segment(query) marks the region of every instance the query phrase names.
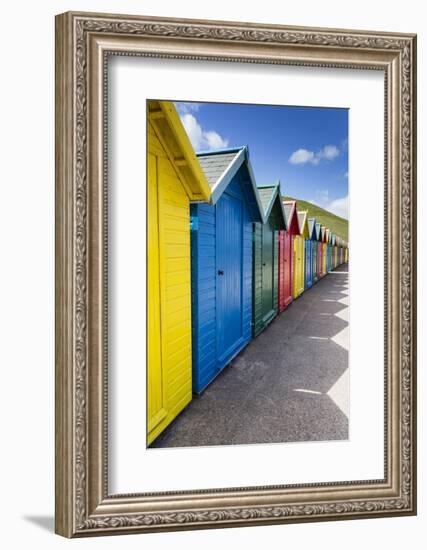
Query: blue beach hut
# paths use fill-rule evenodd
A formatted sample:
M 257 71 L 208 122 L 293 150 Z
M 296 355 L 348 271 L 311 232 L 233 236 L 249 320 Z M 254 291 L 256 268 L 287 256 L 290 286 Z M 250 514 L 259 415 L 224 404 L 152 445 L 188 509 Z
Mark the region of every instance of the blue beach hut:
M 306 252 L 306 263 L 308 259 L 310 263 L 310 267 L 309 271 L 306 264 L 306 277 L 305 284 L 306 288 L 310 288 L 317 280 L 317 252 L 316 223 L 315 218 L 308 218 L 307 222 L 308 228 L 308 237 L 306 240 L 306 248 L 310 247 L 310 252 Z
M 200 393 L 241 350 L 252 339 L 253 259 L 253 222 L 264 222 L 264 215 L 249 158 L 248 147 L 244 147 L 199 153 L 198 158 L 212 191 L 210 203 L 190 204 L 191 224 L 192 335 L 193 393 Z

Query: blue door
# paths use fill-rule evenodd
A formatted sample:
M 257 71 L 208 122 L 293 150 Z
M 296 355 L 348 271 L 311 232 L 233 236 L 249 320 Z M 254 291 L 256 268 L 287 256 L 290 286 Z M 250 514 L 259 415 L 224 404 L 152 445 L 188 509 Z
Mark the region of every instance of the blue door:
M 317 280 L 317 241 L 312 240 L 314 241 L 311 241 L 312 251 L 312 282 L 318 281 Z
M 312 286 L 312 250 L 311 241 L 307 239 L 306 238 L 304 242 L 305 246 L 305 288 L 308 288 Z
M 219 367 L 221 368 L 227 364 L 227 359 L 243 338 L 242 315 L 242 239 L 243 205 L 240 199 L 225 192 L 216 206 L 216 221 L 217 235 L 216 239 L 217 299 L 217 350 Z

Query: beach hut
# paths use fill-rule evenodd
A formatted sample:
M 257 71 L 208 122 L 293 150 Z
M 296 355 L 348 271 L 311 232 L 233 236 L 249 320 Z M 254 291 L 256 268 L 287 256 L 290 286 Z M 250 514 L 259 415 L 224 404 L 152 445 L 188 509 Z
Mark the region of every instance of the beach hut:
M 326 227 L 322 225 L 321 230 L 322 251 L 322 263 L 321 268 L 322 272 L 322 276 L 326 275 L 327 271 L 326 270 L 327 248 L 326 241 Z
M 349 251 L 348 242 L 346 242 L 345 253 L 345 261 L 347 264 L 348 260 L 348 255 Z
M 296 298 L 304 292 L 304 240 L 302 222 L 300 213 L 297 214 L 299 233 L 293 237 L 293 287 L 292 292 L 294 300 Z M 308 228 L 306 233 L 308 236 Z
M 190 201 L 210 200 L 210 188 L 173 104 L 168 102 L 148 101 L 147 159 L 147 344 L 147 440 L 149 445 L 182 410 L 192 400 L 191 331 L 190 241 Z
M 335 269 L 337 266 L 337 251 L 336 242 L 337 236 L 334 234 L 336 233 L 332 233 L 331 243 L 332 245 L 332 269 Z
M 312 262 L 311 271 L 311 281 L 313 285 L 318 280 L 317 273 L 317 251 L 318 247 L 317 245 L 316 222 L 315 218 L 308 218 L 308 224 L 309 236 L 311 248 L 311 264 Z
M 313 285 L 312 276 L 312 249 L 311 236 L 309 228 L 308 217 L 308 211 L 303 211 L 298 213 L 299 225 L 301 229 L 301 235 L 304 240 L 304 259 L 303 263 L 304 281 L 304 290 L 309 288 Z
M 317 278 L 319 279 L 323 276 L 322 272 L 323 258 L 323 248 L 321 224 L 317 222 L 316 223 L 316 237 L 318 242 L 317 243 Z
M 207 178 L 211 191 L 210 203 L 191 204 L 191 255 L 193 363 L 193 392 L 200 393 L 252 338 L 253 222 L 264 222 L 263 213 L 249 158 L 249 152 L 247 146 L 199 153 L 197 157 Z
M 283 247 L 279 249 L 279 264 L 282 264 L 284 269 L 284 293 L 279 295 L 279 311 L 283 311 L 293 300 L 293 258 L 294 236 L 299 234 L 299 226 L 295 201 L 283 201 L 283 207 L 285 216 L 286 228 L 283 234 Z M 280 234 L 283 230 L 279 234 L 279 244 L 280 242 Z
M 253 229 L 253 336 L 257 335 L 274 319 L 278 312 L 279 292 L 282 298 L 285 292 L 285 276 L 283 262 L 279 270 L 279 231 L 282 235 L 280 246 L 284 246 L 283 237 L 286 227 L 286 220 L 280 193 L 280 181 L 275 184 L 258 185 L 258 191 L 263 212 L 265 223 L 254 222 Z
M 326 236 L 327 252 L 326 271 L 327 273 L 331 271 L 332 269 L 332 253 L 331 238 L 331 234 L 332 236 L 330 229 L 326 228 Z
M 335 240 L 335 236 L 332 232 L 331 237 L 331 271 L 334 270 L 335 267 L 334 262 L 334 257 L 335 245 L 334 247 Z
M 338 239 L 337 235 L 334 235 L 333 238 L 333 265 L 334 269 L 337 267 L 338 263 L 338 247 L 337 245 Z

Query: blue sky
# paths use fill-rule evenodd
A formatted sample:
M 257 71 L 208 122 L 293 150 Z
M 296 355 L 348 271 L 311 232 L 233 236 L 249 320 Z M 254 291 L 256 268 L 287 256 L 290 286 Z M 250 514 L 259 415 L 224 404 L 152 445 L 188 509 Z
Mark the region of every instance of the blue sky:
M 192 143 L 195 151 L 249 145 L 251 163 L 258 183 L 266 183 L 280 180 L 283 194 L 310 201 L 340 216 L 348 218 L 348 109 L 342 109 L 209 103 L 190 103 L 176 102 L 176 106 Z

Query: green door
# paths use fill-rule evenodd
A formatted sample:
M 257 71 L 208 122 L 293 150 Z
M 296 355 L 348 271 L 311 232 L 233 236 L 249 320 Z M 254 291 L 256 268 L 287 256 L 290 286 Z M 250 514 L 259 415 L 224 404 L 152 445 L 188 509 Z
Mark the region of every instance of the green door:
M 272 313 L 273 307 L 273 242 L 274 236 L 273 229 L 268 221 L 263 227 L 262 236 L 262 316 L 264 321 L 268 320 Z

